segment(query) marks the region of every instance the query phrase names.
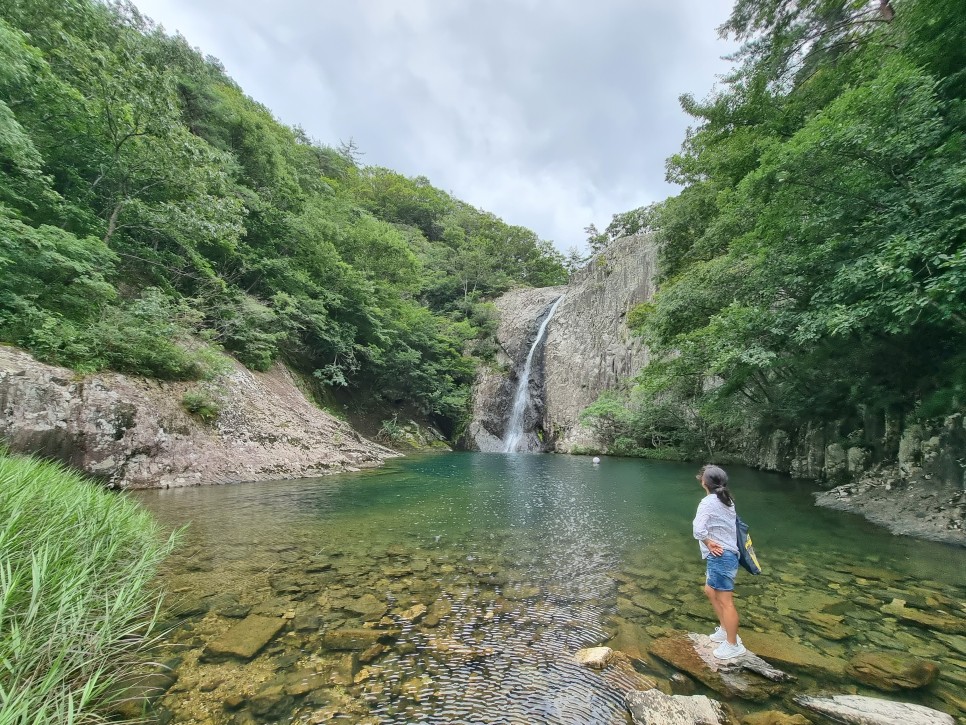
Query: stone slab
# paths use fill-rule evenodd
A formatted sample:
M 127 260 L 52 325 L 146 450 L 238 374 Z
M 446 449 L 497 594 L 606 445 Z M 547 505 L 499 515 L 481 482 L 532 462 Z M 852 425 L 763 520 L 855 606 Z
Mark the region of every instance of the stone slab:
M 846 725 L 956 725 L 952 716 L 924 706 L 856 695 L 837 695 L 830 697 L 799 696 L 793 699 L 797 704 Z
M 203 651 L 202 660 L 210 662 L 223 661 L 227 659 L 234 658 L 249 660 L 256 656 L 261 649 L 272 640 L 285 625 L 287 621 L 281 618 L 273 618 L 256 615 L 250 615 L 230 628 L 225 634 L 208 644 Z

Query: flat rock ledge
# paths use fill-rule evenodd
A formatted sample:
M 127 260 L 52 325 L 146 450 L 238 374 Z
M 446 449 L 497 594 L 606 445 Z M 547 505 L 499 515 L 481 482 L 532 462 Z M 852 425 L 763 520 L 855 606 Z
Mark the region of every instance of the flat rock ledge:
M 656 639 L 649 648 L 650 653 L 679 670 L 693 677 L 711 689 L 727 697 L 735 697 L 752 701 L 764 701 L 781 691 L 781 683 L 795 680 L 793 676 L 771 665 L 750 651 L 746 654 L 731 660 L 721 661 L 714 657 L 713 650 L 717 646 L 707 635 L 677 631 L 673 631 L 666 636 Z
M 848 725 L 956 725 L 951 715 L 924 706 L 856 695 L 836 695 L 829 697 L 800 696 L 793 699 L 796 704 L 820 714 L 834 721 Z

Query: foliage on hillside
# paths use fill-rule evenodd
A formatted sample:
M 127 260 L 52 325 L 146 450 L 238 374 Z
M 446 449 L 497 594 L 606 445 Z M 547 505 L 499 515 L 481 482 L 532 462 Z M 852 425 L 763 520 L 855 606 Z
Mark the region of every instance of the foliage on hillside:
M 203 56 L 179 36 L 166 36 L 128 4 L 103 4 L 94 0 L 9 0 L 0 11 L 0 340 L 22 345 L 42 359 L 86 370 L 107 368 L 165 378 L 190 378 L 205 374 L 204 345 L 222 346 L 252 368 L 264 369 L 280 358 L 314 376 L 322 387 L 348 389 L 358 398 L 384 403 L 405 399 L 445 422 L 463 414 L 477 354 L 486 355 L 493 317 L 480 300 L 517 284 L 546 285 L 566 281 L 561 255 L 529 230 L 507 224 L 436 189 L 424 178 L 411 179 L 383 168 L 360 167 L 355 147 L 329 148 L 276 121 L 268 110 L 244 95 L 215 59 Z
M 807 0 L 739 0 L 722 31 L 744 42 L 731 75 L 706 101 L 683 96 L 682 105 L 696 120 L 679 153 L 668 160 L 668 179 L 683 186 L 681 193 L 648 212 L 647 223 L 660 234 L 662 282 L 657 298 L 631 315 L 655 355 L 628 400 L 604 399 L 586 413 L 611 440 L 628 439 L 644 446 L 674 445 L 698 453 L 726 449 L 743 427 L 793 430 L 805 424 L 844 421 L 843 433 L 862 427 L 863 416 L 871 414 L 901 422 L 909 416 L 941 416 L 963 408 L 966 383 L 966 16 L 958 0 Z

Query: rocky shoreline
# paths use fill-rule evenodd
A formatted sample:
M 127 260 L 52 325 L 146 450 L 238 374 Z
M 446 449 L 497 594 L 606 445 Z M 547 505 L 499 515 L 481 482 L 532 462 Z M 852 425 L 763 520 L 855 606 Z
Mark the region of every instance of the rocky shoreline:
M 118 488 L 159 488 L 317 476 L 375 466 L 400 454 L 362 437 L 347 424 L 308 401 L 289 371 L 280 363 L 265 373 L 251 372 L 226 355 L 226 371 L 212 380 L 195 382 L 167 382 L 108 372 L 82 376 L 69 369 L 43 364 L 19 349 L 0 346 L 0 438 L 11 451 L 59 460 Z
M 858 514 L 898 535 L 903 535 L 966 547 L 966 490 L 949 484 L 932 480 L 924 473 L 907 477 L 896 466 L 878 468 L 865 474 L 856 481 L 816 494 L 816 502 L 819 506 Z

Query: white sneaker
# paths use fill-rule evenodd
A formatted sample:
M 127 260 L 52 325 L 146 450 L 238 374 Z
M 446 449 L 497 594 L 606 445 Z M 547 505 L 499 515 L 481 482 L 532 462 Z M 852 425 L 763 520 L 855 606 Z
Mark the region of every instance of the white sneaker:
M 708 637 L 712 642 L 721 643 L 727 642 L 727 634 L 725 630 L 721 627 L 717 626 L 714 632 Z M 737 643 L 741 645 L 742 641 L 739 634 L 737 637 Z
M 740 656 L 746 654 L 747 650 L 740 641 L 733 645 L 729 643 L 725 642 L 717 647 L 713 652 L 713 655 L 718 659 L 732 659 Z

